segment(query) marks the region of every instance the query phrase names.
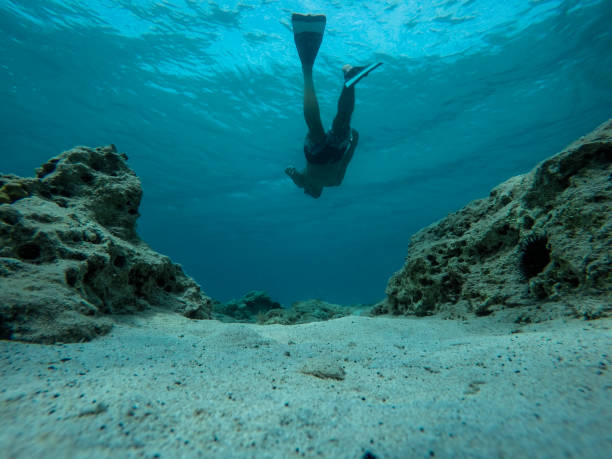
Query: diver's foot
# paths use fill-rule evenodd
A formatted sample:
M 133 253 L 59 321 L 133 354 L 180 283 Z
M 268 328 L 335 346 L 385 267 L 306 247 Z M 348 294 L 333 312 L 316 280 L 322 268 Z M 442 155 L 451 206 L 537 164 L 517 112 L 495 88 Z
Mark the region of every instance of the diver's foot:
M 365 66 L 356 66 L 344 65 L 342 69 L 344 74 L 345 87 L 349 88 L 354 85 L 363 78 L 367 76 L 371 71 L 382 65 L 382 61 L 377 63 L 372 64 Z
M 347 81 L 349 80 L 366 67 L 367 66 L 352 66 L 348 64 L 347 64 L 342 67 L 342 70 L 344 74 L 344 80 Z

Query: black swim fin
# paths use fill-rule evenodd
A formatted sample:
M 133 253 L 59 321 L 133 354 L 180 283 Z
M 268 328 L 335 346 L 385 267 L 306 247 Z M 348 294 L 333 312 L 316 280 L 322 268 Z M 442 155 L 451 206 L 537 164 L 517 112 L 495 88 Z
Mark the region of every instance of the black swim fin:
M 322 14 L 315 15 L 309 14 L 292 13 L 292 21 L 295 43 L 303 67 L 312 67 L 315 60 L 322 41 L 326 23 L 326 16 Z
M 378 61 L 378 63 L 374 63 L 367 66 L 361 67 L 355 67 L 349 71 L 348 78 L 343 85 L 348 88 L 354 85 L 359 81 L 366 76 L 372 71 L 384 63 Z

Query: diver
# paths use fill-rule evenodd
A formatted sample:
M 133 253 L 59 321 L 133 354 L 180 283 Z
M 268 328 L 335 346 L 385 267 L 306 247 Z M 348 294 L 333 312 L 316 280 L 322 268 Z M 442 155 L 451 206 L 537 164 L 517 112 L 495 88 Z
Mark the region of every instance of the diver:
M 292 22 L 295 42 L 301 62 L 304 81 L 304 115 L 308 130 L 304 143 L 304 152 L 306 159 L 306 168 L 301 172 L 292 167 L 288 167 L 285 172 L 299 188 L 303 188 L 305 193 L 316 199 L 320 196 L 324 187 L 339 186 L 342 182 L 348 165 L 352 158 L 358 142 L 358 132 L 349 126 L 355 103 L 355 90 L 354 85 L 383 63 L 376 63 L 366 66 L 354 66 L 346 65 L 342 68 L 344 75 L 344 83 L 338 103 L 337 113 L 330 131 L 325 132 L 320 117 L 320 112 L 313 81 L 313 65 L 323 38 L 326 22 L 326 16 L 321 14 L 316 15 L 293 13 Z

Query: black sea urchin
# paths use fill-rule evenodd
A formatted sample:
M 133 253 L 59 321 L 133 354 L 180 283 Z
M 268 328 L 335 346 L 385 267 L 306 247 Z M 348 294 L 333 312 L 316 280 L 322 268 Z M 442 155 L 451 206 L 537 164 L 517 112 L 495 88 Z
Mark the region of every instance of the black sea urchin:
M 520 248 L 520 254 L 519 269 L 523 277 L 528 280 L 540 273 L 550 263 L 550 251 L 548 247 L 548 239 L 546 235 L 542 235 L 532 234 L 521 243 Z

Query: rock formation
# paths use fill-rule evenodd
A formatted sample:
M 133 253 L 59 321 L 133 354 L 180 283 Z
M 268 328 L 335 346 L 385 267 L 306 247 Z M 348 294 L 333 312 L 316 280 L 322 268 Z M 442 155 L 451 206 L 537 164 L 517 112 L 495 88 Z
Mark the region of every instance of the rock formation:
M 347 307 L 329 303 L 315 299 L 295 302 L 291 307 L 285 308 L 280 304 L 272 300 L 266 292 L 260 291 L 251 291 L 239 299 L 232 300 L 225 303 L 213 302 L 213 318 L 225 322 L 258 323 L 264 325 L 278 324 L 285 325 L 290 325 L 329 320 L 360 312 L 370 308 L 366 307 Z
M 472 202 L 465 207 L 417 233 L 412 237 L 404 267 L 390 278 L 386 291 L 387 299 L 375 307 L 374 313 L 427 315 L 440 312 L 450 317 L 461 317 L 470 312 L 483 315 L 505 307 L 531 306 L 516 319 L 520 322 L 547 318 L 561 314 L 572 314 L 589 319 L 612 314 L 612 120 L 608 120 L 590 134 L 577 140 L 560 153 L 542 162 L 529 173 L 512 178 L 493 189 L 489 197 Z
M 339 318 L 354 314 L 358 314 L 363 311 L 358 307 L 352 306 L 344 306 L 330 303 L 317 299 L 311 299 L 295 302 L 290 308 L 274 309 L 266 312 L 258 317 L 258 323 L 266 325 L 276 324 L 287 325 L 303 324 L 305 323 L 325 321 Z
M 12 175 L 0 175 L 0 338 L 49 343 L 87 340 L 108 331 L 112 325 L 111 315 L 135 313 L 153 306 L 172 310 L 192 318 L 210 318 L 211 300 L 201 292 L 199 286 L 168 258 L 151 250 L 136 234 L 136 223 L 142 192 L 139 180 L 126 163 L 127 158 L 112 146 L 94 149 L 79 147 L 63 153 L 39 167 L 35 178 L 23 178 Z
M 281 308 L 281 305 L 277 302 L 273 301 L 267 293 L 262 291 L 250 291 L 241 298 L 228 301 L 227 303 L 213 302 L 213 318 L 226 322 L 249 322 L 253 323 L 257 322 L 257 317 L 268 311 Z

